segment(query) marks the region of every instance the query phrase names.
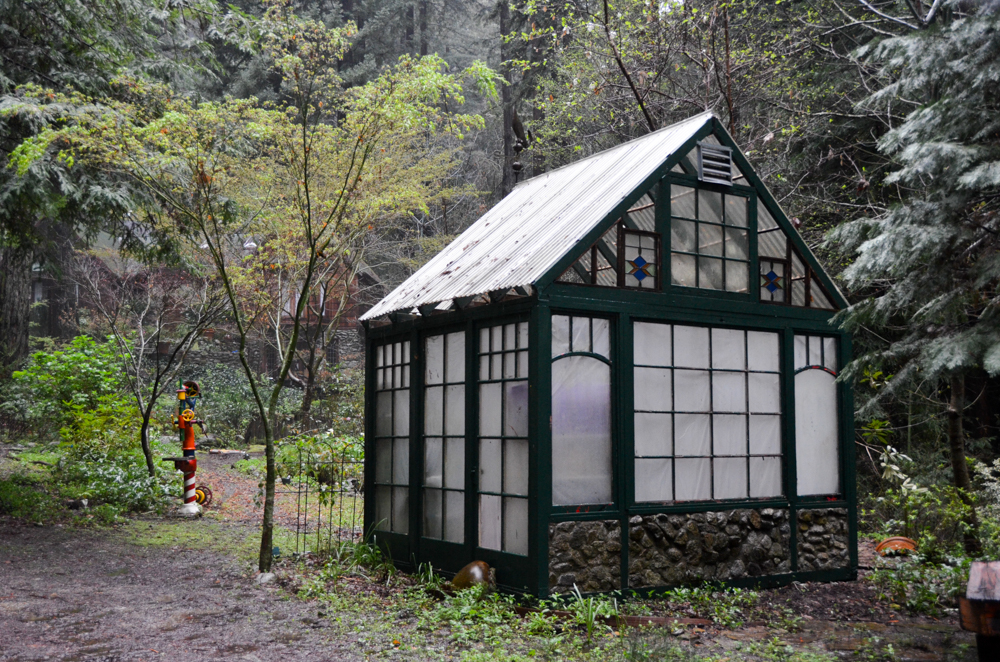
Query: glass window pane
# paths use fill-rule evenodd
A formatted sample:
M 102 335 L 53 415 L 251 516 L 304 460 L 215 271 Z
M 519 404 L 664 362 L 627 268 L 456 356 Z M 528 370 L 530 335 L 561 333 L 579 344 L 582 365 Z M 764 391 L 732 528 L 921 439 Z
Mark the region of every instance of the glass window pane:
M 779 342 L 777 333 L 749 331 L 747 340 L 748 346 L 748 369 L 758 371 L 770 371 L 777 372 L 779 368 Z
M 484 355 L 480 357 L 480 372 L 479 376 L 480 380 L 486 380 L 490 379 L 490 359 L 488 355 Z
M 527 349 L 529 344 L 528 323 L 526 322 L 521 322 L 517 324 L 518 342 L 517 347 L 521 349 Z
M 713 442 L 715 455 L 747 455 L 747 421 L 745 415 L 718 415 L 713 416 Z
M 733 292 L 747 292 L 749 288 L 749 273 L 748 264 L 744 262 L 725 261 L 725 271 L 726 291 Z
M 504 436 L 526 437 L 528 433 L 528 382 L 522 381 L 504 382 L 505 395 L 504 400 L 504 428 L 503 432 Z
M 795 377 L 795 424 L 797 483 L 798 495 L 838 494 L 839 490 L 839 428 L 836 385 L 834 376 L 823 370 L 810 369 L 799 373 Z
M 780 413 L 780 380 L 779 375 L 766 373 L 748 373 L 748 399 L 751 413 Z
M 671 250 L 676 251 L 688 252 L 692 253 L 697 252 L 697 223 L 690 221 L 685 221 L 677 219 L 672 219 L 671 224 Z
M 391 531 L 403 534 L 408 533 L 408 501 L 409 491 L 407 487 L 392 487 L 392 520 Z
M 443 441 L 439 438 L 426 438 L 424 444 L 424 479 L 423 483 L 425 487 L 441 488 L 443 484 Z
M 552 483 L 553 501 L 554 505 L 569 505 L 599 503 L 610 503 L 611 497 L 611 391 L 609 366 L 594 357 L 572 356 L 553 362 L 552 367 L 552 454 L 553 478 Z
M 633 326 L 633 338 L 634 364 L 638 365 L 671 366 L 671 326 L 667 324 L 636 322 Z
M 400 390 L 394 392 L 393 432 L 394 436 L 407 436 L 409 433 L 409 390 Z
M 376 462 L 375 475 L 376 483 L 390 483 L 392 479 L 392 439 L 378 439 L 375 443 L 375 458 Z
M 500 383 L 480 384 L 479 421 L 479 435 L 484 436 L 499 436 L 501 432 L 501 408 L 502 400 Z
M 502 375 L 502 362 L 503 354 L 498 353 L 491 355 L 491 379 L 501 379 Z
M 823 366 L 822 349 L 822 339 L 817 336 L 808 336 L 808 364 L 812 366 Z
M 387 374 L 392 374 L 391 382 L 388 386 L 391 388 L 398 388 L 402 386 L 401 366 L 397 365 L 396 366 L 388 370 Z
M 448 488 L 461 490 L 465 487 L 464 483 L 465 469 L 465 440 L 460 438 L 458 439 L 449 439 L 445 440 L 444 470 L 444 486 Z
M 745 227 L 747 226 L 747 199 L 740 196 L 725 195 L 725 210 L 726 224 L 731 225 Z
M 443 434 L 443 401 L 444 393 L 442 385 L 425 388 L 425 418 L 424 431 L 425 435 L 437 436 Z
M 699 201 L 698 212 L 698 219 L 703 220 L 721 223 L 723 219 L 722 206 L 722 194 L 704 189 L 699 189 L 698 194 Z
M 496 352 L 501 351 L 503 347 L 502 340 L 502 336 L 503 330 L 502 326 L 491 327 L 491 351 Z
M 695 500 L 704 500 L 711 499 L 711 460 L 707 458 L 677 458 L 675 462 L 676 500 L 680 501 Z
M 423 493 L 424 503 L 424 512 L 423 535 L 429 538 L 442 539 L 442 492 L 438 489 L 425 489 Z
M 749 461 L 750 465 L 750 497 L 755 498 L 778 496 L 782 496 L 781 458 L 775 457 L 751 457 Z
M 829 337 L 825 337 L 822 339 L 823 345 L 823 355 L 824 360 L 823 365 L 827 368 L 835 372 L 838 370 L 837 353 L 837 342 L 835 338 Z
M 742 372 L 728 372 L 714 371 L 712 375 L 712 387 L 713 391 L 712 412 L 743 412 L 747 411 L 746 388 L 746 375 Z
M 409 341 L 403 342 L 403 350 L 402 363 L 409 363 L 410 359 L 410 345 Z
M 426 384 L 438 384 L 442 383 L 444 374 L 444 336 L 437 335 L 426 338 L 425 377 Z
M 671 215 L 694 219 L 696 218 L 695 209 L 695 189 L 687 187 L 675 185 L 671 185 Z
M 698 258 L 698 287 L 708 289 L 714 289 L 719 290 L 723 289 L 722 266 L 722 259 L 702 258 Z
M 673 409 L 671 397 L 671 370 L 667 368 L 657 368 L 635 367 L 634 372 L 634 409 L 645 411 L 669 411 Z
M 765 455 L 772 454 L 776 455 L 781 453 L 781 417 L 776 415 L 755 415 L 750 417 L 749 436 L 749 453 L 755 455 Z
M 561 315 L 552 315 L 552 356 L 555 357 L 570 351 L 569 344 L 569 317 Z
M 575 352 L 587 352 L 591 351 L 590 344 L 590 318 L 580 317 L 574 317 L 572 320 L 572 336 L 571 349 Z
M 479 472 L 480 470 L 479 489 L 484 492 L 501 492 L 502 462 L 502 444 L 500 439 L 480 439 Z
M 479 496 L 480 501 L 479 516 L 480 521 L 479 546 L 486 549 L 501 550 L 501 497 L 493 495 L 484 495 Z
M 509 350 L 514 349 L 516 345 L 516 324 L 507 324 L 503 326 L 504 332 L 504 349 Z
M 379 486 L 375 488 L 376 529 L 386 531 L 390 530 L 391 510 L 391 488 Z
M 749 260 L 749 250 L 746 230 L 726 228 L 725 232 L 726 236 L 725 249 L 725 253 L 726 257 L 742 260 Z
M 709 332 L 707 328 L 678 325 L 674 327 L 674 332 L 676 364 L 678 367 L 709 368 Z
M 450 436 L 461 435 L 465 435 L 465 389 L 464 385 L 451 385 L 446 387 L 445 392 L 446 399 L 445 406 L 445 434 Z
M 712 347 L 711 351 L 712 357 L 712 367 L 718 369 L 744 370 L 745 366 L 745 332 L 741 330 L 721 329 L 711 329 Z
M 528 378 L 528 351 L 519 351 L 517 354 L 517 377 L 522 378 Z
M 447 352 L 446 378 L 449 383 L 465 382 L 465 336 L 463 332 L 451 333 L 446 336 Z
M 393 478 L 392 482 L 397 485 L 404 485 L 409 483 L 409 439 L 393 439 L 393 465 L 392 470 Z
M 379 368 L 375 370 L 376 384 L 376 390 L 381 390 L 384 386 L 384 369 Z M 378 352 L 379 355 L 382 352 Z
M 796 335 L 793 343 L 795 370 L 808 366 L 807 336 L 800 335 Z
M 610 324 L 608 319 L 593 318 L 592 321 L 593 336 L 592 341 L 592 351 L 595 353 L 610 359 Z
M 490 334 L 488 328 L 482 328 L 480 331 L 479 349 L 479 353 L 484 354 L 490 352 Z
M 505 448 L 503 457 L 504 469 L 503 476 L 503 493 L 527 496 L 528 490 L 528 440 L 519 440 L 509 439 L 504 441 Z
M 503 550 L 509 553 L 521 555 L 528 555 L 528 503 L 527 499 L 520 498 L 504 497 L 504 515 Z
M 714 494 L 714 499 L 728 499 L 747 498 L 748 494 L 747 477 L 747 460 L 744 456 L 739 458 L 718 458 L 714 460 L 713 472 Z
M 445 502 L 445 510 L 443 539 L 452 542 L 460 543 L 464 542 L 464 496 L 463 492 L 447 491 L 444 492 Z
M 634 455 L 639 456 L 662 456 L 671 455 L 673 451 L 672 444 L 672 414 L 645 413 L 637 412 L 634 415 Z
M 516 377 L 516 353 L 512 352 L 503 354 L 503 379 L 512 379 Z
M 641 502 L 673 501 L 672 470 L 672 459 L 635 459 L 635 502 Z
M 709 372 L 698 370 L 674 370 L 675 385 L 675 411 L 702 412 L 711 411 L 711 393 Z
M 376 407 L 375 436 L 390 436 L 392 433 L 392 392 L 381 392 L 376 394 Z
M 675 454 L 679 456 L 706 456 L 711 455 L 710 416 L 703 414 L 675 414 Z
M 699 224 L 698 233 L 698 253 L 702 255 L 708 255 L 719 256 L 723 255 L 723 230 L 721 227 L 707 224 Z
M 375 366 L 380 367 L 384 365 L 384 358 L 383 360 L 385 346 L 378 346 L 375 350 Z
M 672 254 L 671 259 L 671 278 L 674 285 L 689 287 L 696 287 L 696 258 L 691 255 Z

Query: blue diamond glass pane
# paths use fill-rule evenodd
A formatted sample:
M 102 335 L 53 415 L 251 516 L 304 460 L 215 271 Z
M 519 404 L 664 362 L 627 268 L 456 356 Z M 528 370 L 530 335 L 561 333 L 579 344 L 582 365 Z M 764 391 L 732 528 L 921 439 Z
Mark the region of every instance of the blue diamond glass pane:
M 637 280 L 641 281 L 645 279 L 647 275 L 644 271 L 640 270 L 633 274 Z
M 768 272 L 765 276 L 768 280 L 772 282 L 776 282 L 779 277 L 773 270 Z
M 637 256 L 635 260 L 631 263 L 636 267 L 640 269 L 646 265 L 647 261 L 641 256 Z
M 773 293 L 779 288 L 773 281 L 765 286 L 766 288 L 769 292 Z

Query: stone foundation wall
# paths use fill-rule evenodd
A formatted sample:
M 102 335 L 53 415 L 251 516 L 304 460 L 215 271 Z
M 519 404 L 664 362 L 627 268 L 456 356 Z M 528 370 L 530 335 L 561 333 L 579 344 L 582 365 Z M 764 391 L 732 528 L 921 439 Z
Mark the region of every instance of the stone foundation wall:
M 621 588 L 621 539 L 620 526 L 617 520 L 601 521 L 565 522 L 551 524 L 549 528 L 549 588 L 554 593 L 571 592 L 575 583 L 582 592 L 612 591 Z
M 797 512 L 797 548 L 798 570 L 803 571 L 823 570 L 848 567 L 850 561 L 849 550 L 849 531 L 847 510 L 843 508 L 825 508 L 823 509 L 801 510 Z
M 629 588 L 674 585 L 700 580 L 725 580 L 789 572 L 790 525 L 788 511 L 780 509 L 741 509 L 728 511 L 684 514 L 637 516 L 631 517 L 629 532 Z

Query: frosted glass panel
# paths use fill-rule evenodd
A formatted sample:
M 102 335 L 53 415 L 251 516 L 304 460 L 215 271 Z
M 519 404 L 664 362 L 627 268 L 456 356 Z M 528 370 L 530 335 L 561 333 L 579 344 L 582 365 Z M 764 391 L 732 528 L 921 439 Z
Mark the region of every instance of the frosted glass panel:
M 426 344 L 425 375 L 426 384 L 439 384 L 443 382 L 444 359 L 444 338 L 440 335 L 427 337 Z
M 378 530 L 386 531 L 390 530 L 391 511 L 391 487 L 378 486 L 375 490 L 376 514 L 375 516 Z
M 465 381 L 465 335 L 461 332 L 448 334 L 446 338 L 447 350 L 446 381 L 453 383 Z
M 750 417 L 749 438 L 750 454 L 758 455 L 772 454 L 776 455 L 781 453 L 781 433 L 780 416 L 774 415 L 755 415 Z
M 425 388 L 425 408 L 424 413 L 425 417 L 424 434 L 436 436 L 443 434 L 443 400 L 444 394 L 443 387 L 439 386 L 434 386 Z
M 834 376 L 822 370 L 813 369 L 801 372 L 795 376 L 795 414 L 797 485 L 799 495 L 837 494 L 840 490 L 839 479 L 838 445 L 839 433 L 837 399 L 837 389 Z
M 742 415 L 716 415 L 713 418 L 714 455 L 747 455 L 747 438 L 746 417 Z
M 667 366 L 671 365 L 671 326 L 666 324 L 659 324 L 636 322 L 633 328 L 634 363 L 638 365 Z
M 517 353 L 517 377 L 522 378 L 528 378 L 528 351 L 521 351 Z
M 689 287 L 695 287 L 696 281 L 696 257 L 689 255 L 673 254 L 671 257 L 671 278 L 674 285 Z
M 747 498 L 748 494 L 747 477 L 747 460 L 744 456 L 739 458 L 718 458 L 714 460 L 714 499 L 726 499 Z
M 376 474 L 375 479 L 377 483 L 387 483 L 391 482 L 392 472 L 392 439 L 378 439 L 375 443 Z
M 465 435 L 465 389 L 464 385 L 451 385 L 446 387 L 445 392 L 446 399 L 445 406 L 445 434 L 452 436 Z
M 503 547 L 505 552 L 521 555 L 528 555 L 528 499 L 504 497 L 504 542 Z
M 635 459 L 635 502 L 673 501 L 672 470 L 672 459 Z
M 604 319 L 594 318 L 592 321 L 592 327 L 593 336 L 592 338 L 593 352 L 610 359 L 610 325 L 608 320 Z
M 671 385 L 671 370 L 664 368 L 653 368 L 635 367 L 634 372 L 634 395 L 635 409 L 653 411 L 668 411 L 672 410 Z
M 409 433 L 409 390 L 394 391 L 394 401 L 393 422 L 394 436 L 407 436 Z
M 634 436 L 635 456 L 656 456 L 671 455 L 673 451 L 672 446 L 672 414 L 647 413 L 635 412 Z
M 459 543 L 464 542 L 464 493 L 448 491 L 444 493 L 445 502 L 444 539 L 451 542 Z
M 675 476 L 676 484 L 676 500 L 680 501 L 693 500 L 703 500 L 710 499 L 712 485 L 710 464 L 712 460 L 705 458 L 679 458 L 675 460 L 676 466 Z
M 716 412 L 745 412 L 747 408 L 746 391 L 746 374 L 742 372 L 721 372 L 717 371 L 712 374 L 712 387 L 713 393 L 712 410 Z
M 480 527 L 479 544 L 481 548 L 501 550 L 501 497 L 493 495 L 480 495 Z
M 479 435 L 484 436 L 499 436 L 501 432 L 501 406 L 502 402 L 501 389 L 501 384 L 480 384 L 480 397 L 479 408 L 480 412 Z
M 747 335 L 748 351 L 748 369 L 756 371 L 768 371 L 777 372 L 779 368 L 779 346 L 778 333 L 749 331 Z
M 479 459 L 480 467 L 479 490 L 487 492 L 501 492 L 502 441 L 498 439 L 480 439 L 480 455 Z
M 580 317 L 575 317 L 572 319 L 571 340 L 571 349 L 575 352 L 587 352 L 591 351 L 590 338 L 590 318 Z
M 823 344 L 820 337 L 813 336 L 808 338 L 808 359 L 809 365 L 818 366 L 822 366 L 823 364 L 822 348 Z
M 528 440 L 505 440 L 503 484 L 504 484 L 503 493 L 527 496 L 528 490 Z
M 423 536 L 431 538 L 440 539 L 442 536 L 442 494 L 441 490 L 435 489 L 424 490 L 424 513 Z
M 465 443 L 464 439 L 446 439 L 445 444 L 444 477 L 444 486 L 453 489 L 464 489 L 465 465 Z
M 795 335 L 793 344 L 795 368 L 797 369 L 805 367 L 808 365 L 808 359 L 807 336 Z
M 503 355 L 503 379 L 512 379 L 516 377 L 516 353 L 508 353 Z
M 773 457 L 752 457 L 749 459 L 750 465 L 750 497 L 755 498 L 778 496 L 782 496 L 781 462 L 781 458 Z
M 704 189 L 699 189 L 698 194 L 699 199 L 698 218 L 704 220 L 721 223 L 723 219 L 722 202 L 722 194 Z
M 528 383 L 524 381 L 504 382 L 505 395 L 504 404 L 504 435 L 526 437 L 528 433 Z
M 711 383 L 708 371 L 692 370 L 674 370 L 675 386 L 675 410 L 682 411 L 706 412 L 711 410 Z
M 723 369 L 744 370 L 746 365 L 745 354 L 745 334 L 742 330 L 712 329 L 711 333 L 712 339 L 712 367 L 716 369 Z
M 827 368 L 836 372 L 838 368 L 837 357 L 837 342 L 835 338 L 826 337 L 822 338 L 824 359 L 823 365 Z
M 528 347 L 528 341 L 529 337 L 528 332 L 529 327 L 527 322 L 521 322 L 517 324 L 518 343 L 516 347 L 523 349 Z
M 572 356 L 553 362 L 552 367 L 552 428 L 553 504 L 560 505 L 607 503 L 611 501 L 611 402 L 610 369 L 608 365 L 592 357 Z
M 552 318 L 552 356 L 555 357 L 570 351 L 569 346 L 569 316 L 555 315 Z
M 671 185 L 671 215 L 689 218 L 696 218 L 695 207 L 695 189 L 676 185 Z
M 376 409 L 375 432 L 375 436 L 391 436 L 392 432 L 392 405 L 392 392 L 379 392 L 376 396 Z
M 780 413 L 780 379 L 778 374 L 749 373 L 748 378 L 749 400 L 750 412 L 755 413 Z
M 408 488 L 404 487 L 394 487 L 392 490 L 392 524 L 391 528 L 395 533 L 408 534 Z
M 427 438 L 424 444 L 424 487 L 440 488 L 443 484 L 443 444 L 441 438 Z
M 406 485 L 409 481 L 409 439 L 395 439 L 393 442 L 393 453 L 392 482 L 399 485 Z
M 675 414 L 675 451 L 677 455 L 710 455 L 711 449 L 710 416 L 706 414 Z
M 709 368 L 709 332 L 707 328 L 683 326 L 674 326 L 675 346 L 675 365 L 680 367 Z

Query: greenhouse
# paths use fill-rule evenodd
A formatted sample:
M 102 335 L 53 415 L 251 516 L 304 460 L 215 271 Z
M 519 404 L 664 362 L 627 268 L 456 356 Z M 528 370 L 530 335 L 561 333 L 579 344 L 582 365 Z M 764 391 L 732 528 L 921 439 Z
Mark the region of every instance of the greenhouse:
M 708 112 L 523 182 L 457 239 L 362 317 L 366 327 L 366 528 L 404 569 L 428 562 L 448 574 L 477 559 L 490 563 L 502 588 L 539 595 L 571 591 L 650 590 L 704 579 L 739 584 L 847 579 L 856 575 L 857 559 L 851 391 L 835 379 L 851 353 L 850 337 L 828 322 L 845 300 L 716 117 Z

